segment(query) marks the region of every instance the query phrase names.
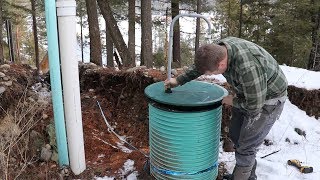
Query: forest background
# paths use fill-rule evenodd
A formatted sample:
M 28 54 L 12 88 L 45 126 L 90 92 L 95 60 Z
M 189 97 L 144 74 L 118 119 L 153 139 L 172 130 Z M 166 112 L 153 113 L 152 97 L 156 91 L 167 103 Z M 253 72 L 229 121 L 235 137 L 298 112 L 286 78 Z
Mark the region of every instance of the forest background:
M 319 71 L 320 69 L 320 2 L 315 0 L 230 0 L 139 0 L 77 0 L 77 22 L 80 28 L 78 35 L 77 33 L 80 55 L 79 61 L 84 61 L 85 54 L 91 57 L 87 60 L 99 65 L 103 64 L 109 67 L 129 68 L 137 65 L 145 65 L 149 67 L 156 67 L 165 66 L 166 62 L 168 45 L 168 29 L 172 18 L 181 13 L 194 13 L 205 14 L 213 24 L 212 37 L 213 42 L 228 36 L 240 37 L 255 42 L 268 50 L 277 60 L 281 64 Z M 40 70 L 40 62 L 45 56 L 47 52 L 44 0 L 0 0 L 0 40 L 0 64 L 9 61 L 32 64 Z M 207 26 L 203 20 L 196 20 L 194 34 L 180 27 L 179 20 L 174 28 L 173 45 L 173 67 L 180 67 L 192 64 L 194 52 L 204 40 Z M 125 21 L 129 23 L 126 33 L 119 25 Z M 136 36 L 141 37 L 138 43 Z M 137 26 L 142 29 L 137 31 Z M 85 49 L 90 49 L 88 53 Z

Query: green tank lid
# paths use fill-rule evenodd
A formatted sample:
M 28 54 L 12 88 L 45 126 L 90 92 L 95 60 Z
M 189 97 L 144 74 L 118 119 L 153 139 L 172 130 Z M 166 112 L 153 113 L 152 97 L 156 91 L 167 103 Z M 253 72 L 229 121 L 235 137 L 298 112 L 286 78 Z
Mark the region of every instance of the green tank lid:
M 174 88 L 172 88 L 172 93 L 166 93 L 165 91 L 164 82 L 159 82 L 152 84 L 145 88 L 145 93 L 148 98 L 158 103 L 169 105 L 177 106 L 194 107 L 206 106 L 215 104 L 217 102 L 221 101 L 224 97 L 228 95 L 227 90 L 222 87 L 218 85 L 204 82 L 196 81 L 191 81 L 181 86 Z

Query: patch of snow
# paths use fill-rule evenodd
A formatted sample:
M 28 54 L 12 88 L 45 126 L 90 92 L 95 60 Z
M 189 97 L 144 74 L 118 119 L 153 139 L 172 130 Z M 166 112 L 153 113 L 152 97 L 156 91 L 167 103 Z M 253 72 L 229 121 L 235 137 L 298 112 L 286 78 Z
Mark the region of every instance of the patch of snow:
M 320 121 L 312 117 L 310 117 L 304 112 L 287 100 L 285 104 L 283 112 L 278 121 L 277 120 L 266 138 L 272 141 L 274 144 L 269 146 L 261 145 L 257 154 L 257 168 L 256 172 L 259 179 L 268 180 L 281 180 L 285 179 L 296 180 L 306 179 L 311 180 L 320 179 L 320 165 L 319 161 L 320 157 Z M 219 162 L 225 162 L 227 170 L 231 173 L 235 163 L 234 153 L 227 152 L 223 152 L 222 147 L 220 148 Z M 287 161 L 291 159 L 296 159 L 302 162 L 302 165 L 312 166 L 315 172 L 306 174 L 301 173 L 297 168 L 287 165 Z M 298 128 L 306 132 L 306 137 L 297 134 L 293 129 Z M 264 158 L 260 158 L 277 150 L 281 150 L 280 151 Z M 291 141 L 289 142 L 285 141 L 287 137 Z
M 317 72 L 304 69 L 300 68 L 292 67 L 284 65 L 280 65 L 281 68 L 287 78 L 289 86 L 290 85 L 292 85 L 296 87 L 303 88 L 310 90 L 316 89 L 320 89 L 320 72 Z

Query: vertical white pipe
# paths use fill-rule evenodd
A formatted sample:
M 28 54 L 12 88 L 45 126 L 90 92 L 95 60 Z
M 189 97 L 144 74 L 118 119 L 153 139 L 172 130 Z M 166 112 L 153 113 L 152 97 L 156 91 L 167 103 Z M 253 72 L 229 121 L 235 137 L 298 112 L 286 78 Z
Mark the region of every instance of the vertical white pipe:
M 59 33 L 59 41 L 61 61 L 63 88 L 64 102 L 68 144 L 70 164 L 71 169 L 76 176 L 86 169 L 84 148 L 83 131 L 82 123 L 81 104 L 80 95 L 78 62 L 76 58 L 76 49 L 77 45 L 76 36 L 76 1 L 72 0 L 57 0 L 56 4 L 57 8 L 58 23 Z

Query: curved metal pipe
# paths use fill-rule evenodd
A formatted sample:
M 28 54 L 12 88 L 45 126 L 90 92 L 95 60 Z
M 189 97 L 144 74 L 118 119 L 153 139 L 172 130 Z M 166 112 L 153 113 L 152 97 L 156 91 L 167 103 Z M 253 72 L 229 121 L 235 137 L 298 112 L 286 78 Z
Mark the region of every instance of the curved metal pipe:
M 173 35 L 173 31 L 174 25 L 176 21 L 179 18 L 184 16 L 189 17 L 193 17 L 202 18 L 207 22 L 208 26 L 208 34 L 212 33 L 211 32 L 211 25 L 209 21 L 205 16 L 198 14 L 179 14 L 173 19 L 170 26 L 169 39 L 168 57 L 168 73 L 167 75 L 168 81 L 171 77 L 171 67 L 172 55 Z M 169 90 L 170 92 L 170 89 Z

